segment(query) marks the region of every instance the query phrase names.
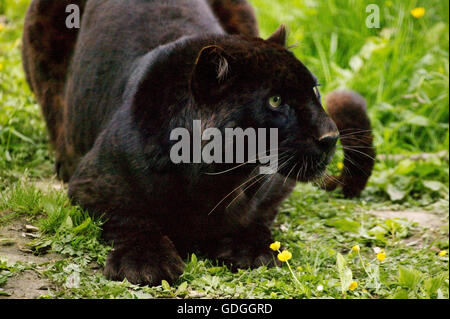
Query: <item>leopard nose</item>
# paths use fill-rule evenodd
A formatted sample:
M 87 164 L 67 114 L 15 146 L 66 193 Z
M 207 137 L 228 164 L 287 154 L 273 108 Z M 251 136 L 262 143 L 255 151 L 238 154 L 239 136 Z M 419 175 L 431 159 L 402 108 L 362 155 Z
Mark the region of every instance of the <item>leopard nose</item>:
M 335 146 L 339 138 L 339 132 L 337 132 L 333 131 L 325 134 L 318 139 L 319 144 L 322 149 L 327 152 L 331 151 Z

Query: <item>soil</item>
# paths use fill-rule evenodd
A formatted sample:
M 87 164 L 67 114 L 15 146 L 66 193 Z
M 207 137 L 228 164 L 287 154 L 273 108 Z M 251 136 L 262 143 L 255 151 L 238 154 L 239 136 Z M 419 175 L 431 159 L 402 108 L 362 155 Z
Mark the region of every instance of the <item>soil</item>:
M 51 283 L 42 276 L 39 271 L 44 269 L 43 264 L 61 259 L 59 255 L 50 253 L 45 255 L 39 256 L 34 255 L 28 248 L 26 244 L 32 240 L 38 234 L 31 232 L 27 232 L 25 228 L 26 220 L 9 224 L 5 226 L 0 226 L 0 258 L 7 261 L 7 265 L 13 265 L 19 262 L 30 264 L 35 264 L 32 270 L 26 270 L 16 274 L 9 278 L 6 284 L 2 289 L 11 296 L 0 296 L 0 299 L 4 298 L 13 299 L 33 299 L 48 294 L 49 290 L 53 287 Z
M 421 211 L 374 211 L 370 213 L 382 219 L 404 218 L 417 223 L 422 227 L 430 229 L 436 229 L 440 227 L 443 223 L 440 216 L 435 214 L 431 212 Z

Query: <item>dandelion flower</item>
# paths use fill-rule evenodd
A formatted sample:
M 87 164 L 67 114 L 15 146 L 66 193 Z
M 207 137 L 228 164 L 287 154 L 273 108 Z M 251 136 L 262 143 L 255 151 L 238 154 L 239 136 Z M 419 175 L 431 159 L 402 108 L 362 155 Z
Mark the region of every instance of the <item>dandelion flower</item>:
M 1 23 L 0 24 L 0 32 L 4 30 L 5 29 L 5 25 Z
M 337 163 L 337 167 L 340 171 L 341 170 L 344 168 L 344 164 L 342 162 L 338 162 L 340 163 Z
M 377 259 L 381 262 L 383 262 L 385 260 L 386 256 L 385 252 L 383 251 L 378 253 L 377 254 Z
M 352 292 L 353 291 L 358 287 L 358 283 L 356 281 L 352 281 L 349 286 L 349 288 Z
M 418 19 L 423 17 L 425 15 L 426 11 L 427 10 L 423 7 L 418 7 L 411 10 L 411 14 L 414 18 Z
M 444 249 L 443 251 L 441 251 L 437 254 L 441 257 L 445 257 L 447 253 Z
M 277 241 L 273 243 L 270 246 L 270 248 L 274 251 L 276 251 L 280 249 L 281 245 L 279 241 Z
M 360 246 L 358 245 L 356 245 L 352 247 L 352 251 L 355 252 L 359 252 L 360 250 Z
M 278 259 L 283 262 L 286 262 L 292 258 L 292 254 L 287 250 L 284 250 L 284 251 L 278 254 Z

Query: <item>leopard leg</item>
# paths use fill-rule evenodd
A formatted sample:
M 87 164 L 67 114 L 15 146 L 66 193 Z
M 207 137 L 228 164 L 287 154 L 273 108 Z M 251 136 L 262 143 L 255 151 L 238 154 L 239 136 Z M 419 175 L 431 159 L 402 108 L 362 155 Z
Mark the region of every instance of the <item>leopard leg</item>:
M 66 77 L 79 30 L 75 28 L 69 29 L 66 25 L 67 14 L 66 9 L 69 4 L 78 5 L 81 15 L 87 0 L 33 0 L 28 9 L 25 21 L 23 39 L 22 59 L 27 81 L 41 107 L 48 129 L 51 143 L 56 152 L 56 167 L 59 178 L 67 181 L 69 177 L 64 168 L 65 155 L 63 118 L 64 106 L 64 99 L 63 94 Z

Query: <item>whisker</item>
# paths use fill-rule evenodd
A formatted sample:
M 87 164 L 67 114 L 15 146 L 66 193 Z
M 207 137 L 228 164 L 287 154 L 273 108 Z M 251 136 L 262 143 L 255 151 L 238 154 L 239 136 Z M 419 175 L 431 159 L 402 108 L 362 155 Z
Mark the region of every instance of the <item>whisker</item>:
M 263 176 L 263 177 L 254 182 L 245 188 L 229 203 L 226 208 L 229 208 L 232 204 L 234 202 L 244 193 L 245 193 L 245 191 L 256 183 L 263 179 L 263 178 L 268 176 L 264 175 Z M 281 168 L 287 164 L 289 163 L 289 161 L 295 156 L 291 156 L 290 158 L 283 163 L 280 167 Z M 276 174 L 271 174 L 274 175 Z
M 343 136 L 349 135 L 363 133 L 372 132 L 374 131 L 370 129 L 366 130 L 359 130 L 349 129 L 345 129 L 347 130 L 343 130 L 339 131 L 340 134 L 346 131 L 352 131 L 349 133 L 347 133 L 340 135 Z
M 371 146 L 348 146 L 346 145 L 345 147 L 349 148 L 362 149 L 375 149 L 375 147 Z M 338 146 L 335 147 L 344 147 L 342 146 L 336 145 Z
M 208 217 L 223 201 L 231 195 L 237 190 L 241 187 L 250 182 L 259 176 L 259 174 L 250 178 L 240 185 L 234 189 L 228 194 L 220 201 L 219 202 L 208 214 Z
M 267 183 L 272 182 L 272 184 L 275 180 L 275 176 L 279 175 L 277 174 L 272 174 L 272 176 L 269 176 L 271 177 L 266 180 L 268 181 L 263 182 L 256 192 L 254 194 L 251 199 L 251 201 L 253 200 L 256 195 L 260 192 Z
M 298 164 L 297 162 L 291 169 L 287 175 L 283 183 L 283 187 L 284 186 L 289 177 L 289 176 L 291 173 L 295 168 Z
M 260 159 L 258 160 L 270 158 L 280 155 L 278 154 L 270 155 L 262 157 L 258 157 L 259 155 L 263 153 L 263 152 L 262 152 L 256 155 L 257 158 L 251 159 L 244 163 L 238 165 L 230 169 L 224 171 L 212 173 L 203 173 L 203 174 L 212 176 L 224 174 L 239 168 L 252 162 L 258 159 Z M 278 151 L 281 149 L 273 149 L 271 150 L 265 151 L 264 153 L 270 152 L 273 151 Z
M 348 151 L 351 152 L 355 152 L 365 156 L 375 161 L 377 160 L 373 157 L 365 153 L 355 149 L 353 149 L 346 147 L 342 146 L 343 149 Z

